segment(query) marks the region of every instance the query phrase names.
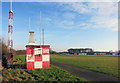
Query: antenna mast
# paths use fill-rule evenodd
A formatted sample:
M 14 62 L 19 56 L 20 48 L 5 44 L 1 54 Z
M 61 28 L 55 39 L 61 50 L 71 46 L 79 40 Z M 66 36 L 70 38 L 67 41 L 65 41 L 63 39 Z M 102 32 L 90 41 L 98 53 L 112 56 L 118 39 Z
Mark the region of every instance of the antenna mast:
M 29 17 L 29 33 L 30 31 L 30 15 Z
M 12 0 L 11 1 L 11 2 L 9 14 L 9 20 L 8 33 L 8 51 L 9 53 L 13 53 L 13 17 L 12 4 Z
M 42 29 L 43 35 L 43 46 L 44 44 L 44 29 Z
M 11 1 L 10 10 L 12 10 L 12 0 Z

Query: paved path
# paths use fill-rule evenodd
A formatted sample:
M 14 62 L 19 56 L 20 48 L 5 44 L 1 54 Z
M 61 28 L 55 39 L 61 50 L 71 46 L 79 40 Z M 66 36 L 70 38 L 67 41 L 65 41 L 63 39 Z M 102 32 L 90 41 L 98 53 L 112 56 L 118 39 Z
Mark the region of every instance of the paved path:
M 78 75 L 76 76 L 82 77 L 90 81 L 118 81 L 118 79 L 114 77 L 108 76 L 100 73 L 87 70 L 82 69 L 75 67 L 67 65 L 62 63 L 58 63 L 51 61 L 51 64 L 59 67 L 68 71 L 73 74 Z

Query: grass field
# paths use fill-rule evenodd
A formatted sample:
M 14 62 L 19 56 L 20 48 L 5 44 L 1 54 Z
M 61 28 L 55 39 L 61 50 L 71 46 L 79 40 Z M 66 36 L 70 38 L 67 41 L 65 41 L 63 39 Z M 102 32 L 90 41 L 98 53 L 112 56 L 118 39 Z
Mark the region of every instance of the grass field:
M 2 76 L 3 81 L 79 81 L 83 82 L 84 81 L 88 81 L 83 78 L 80 78 L 66 71 L 52 65 L 51 65 L 49 69 L 24 69 L 26 68 L 22 69 L 21 70 L 22 66 L 24 67 L 26 62 L 25 61 L 25 55 L 19 55 L 17 56 L 16 57 L 16 62 L 14 62 L 15 69 L 3 69 L 3 78 Z
M 120 77 L 118 75 L 118 70 L 120 70 L 118 67 L 118 55 L 66 55 L 64 56 L 60 55 L 62 56 L 58 55 L 51 55 L 51 61 L 55 61 L 55 62 L 67 64 L 73 66 L 80 68 L 81 68 L 93 71 L 102 73 L 106 74 L 110 76 L 116 77 Z

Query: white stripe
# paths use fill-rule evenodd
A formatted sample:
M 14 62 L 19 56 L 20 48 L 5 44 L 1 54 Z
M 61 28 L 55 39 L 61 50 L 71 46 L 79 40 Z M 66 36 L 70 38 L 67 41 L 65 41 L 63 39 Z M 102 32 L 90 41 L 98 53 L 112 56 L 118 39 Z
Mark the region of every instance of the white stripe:
M 50 61 L 50 55 L 42 55 L 42 61 Z
M 35 55 L 42 54 L 42 48 L 34 48 L 34 53 Z
M 42 68 L 42 61 L 35 61 L 34 64 L 34 68 Z
M 43 55 L 45 53 L 49 53 L 49 49 L 43 49 Z

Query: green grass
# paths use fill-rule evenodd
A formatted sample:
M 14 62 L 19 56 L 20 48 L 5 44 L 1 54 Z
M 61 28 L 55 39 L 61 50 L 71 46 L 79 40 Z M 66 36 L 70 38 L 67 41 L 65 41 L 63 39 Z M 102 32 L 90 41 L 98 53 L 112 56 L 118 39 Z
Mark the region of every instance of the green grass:
M 17 55 L 15 58 L 15 60 L 23 63 L 26 64 L 26 56 L 24 55 Z
M 16 69 L 3 69 L 3 81 L 82 81 L 80 82 L 88 81 L 83 78 L 80 78 L 72 74 L 67 71 L 64 70 L 52 65 L 51 64 L 49 69 L 22 69 L 18 68 L 18 66 L 22 65 L 23 63 L 25 66 L 26 61 L 25 63 L 25 55 L 20 55 L 16 56 L 16 62 L 14 62 L 14 65 L 17 65 L 17 67 Z
M 118 70 L 120 70 L 118 67 L 118 55 L 69 55 L 63 56 L 55 55 L 51 55 L 51 61 L 55 61 L 55 62 L 67 64 L 73 66 L 80 68 L 81 68 L 97 72 L 103 73 L 111 76 L 118 77 L 119 77 L 118 74 Z

